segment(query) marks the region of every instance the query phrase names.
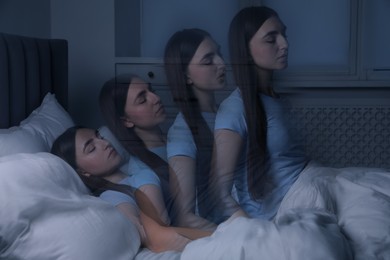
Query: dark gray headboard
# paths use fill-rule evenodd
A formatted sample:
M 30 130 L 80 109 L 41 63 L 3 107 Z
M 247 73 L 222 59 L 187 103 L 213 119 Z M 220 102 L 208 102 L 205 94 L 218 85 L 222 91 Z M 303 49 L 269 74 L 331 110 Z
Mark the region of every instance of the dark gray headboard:
M 46 39 L 36 38 L 0 33 L 0 128 L 6 128 L 16 125 L 30 114 L 33 110 L 39 106 L 44 96 L 49 92 L 54 93 L 57 99 L 64 108 L 67 109 L 68 95 L 68 46 L 66 40 L 56 39 Z

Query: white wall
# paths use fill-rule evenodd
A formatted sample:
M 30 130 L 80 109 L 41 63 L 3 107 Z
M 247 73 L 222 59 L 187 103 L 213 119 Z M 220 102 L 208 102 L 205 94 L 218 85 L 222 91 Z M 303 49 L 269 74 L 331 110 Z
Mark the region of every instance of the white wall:
M 115 75 L 115 62 L 130 62 L 135 59 L 127 58 L 115 58 L 115 18 L 114 1 L 100 0 L 69 0 L 65 1 L 59 0 L 51 0 L 51 36 L 55 38 L 63 38 L 68 40 L 69 46 L 69 111 L 76 122 L 88 126 L 97 127 L 103 124 L 98 106 L 98 93 L 104 82 Z M 179 29 L 196 26 L 210 31 L 216 40 L 221 44 L 223 52 L 227 52 L 226 46 L 228 23 L 239 8 L 239 1 L 233 0 L 200 0 L 196 1 L 188 0 L 175 0 L 153 1 L 142 0 L 142 36 L 143 51 L 144 57 L 159 57 L 170 34 Z
M 97 127 L 101 125 L 100 111 L 98 105 L 98 94 L 101 87 L 104 82 L 114 75 L 114 66 L 115 60 L 114 53 L 114 6 L 113 1 L 101 0 L 68 0 L 64 1 L 60 0 L 52 0 L 51 5 L 51 12 L 52 16 L 51 25 L 51 33 L 53 38 L 62 38 L 68 40 L 69 50 L 69 111 L 76 123 L 91 127 Z
M 141 47 L 141 55 L 144 57 L 162 57 L 165 45 L 171 35 L 178 30 L 185 28 L 197 27 L 208 31 L 221 46 L 222 53 L 226 56 L 228 51 L 227 46 L 227 34 L 230 21 L 239 9 L 240 5 L 240 1 L 236 0 L 180 0 L 166 0 L 162 1 L 150 0 L 142 0 Z
M 114 0 L 25 0 L 0 0 L 0 31 L 38 37 L 62 38 L 68 40 L 69 46 L 69 111 L 77 123 L 93 127 L 101 126 L 102 122 L 98 105 L 98 93 L 103 83 L 115 74 L 115 62 L 132 62 L 131 58 L 115 58 L 115 33 Z M 142 4 L 142 42 L 143 46 L 142 53 L 143 57 L 159 57 L 168 38 L 175 30 L 186 27 L 200 27 L 208 30 L 221 45 L 223 54 L 227 55 L 227 46 L 226 39 L 228 24 L 235 13 L 240 7 L 242 0 L 166 0 L 162 1 L 150 0 L 141 0 Z M 389 52 L 385 50 L 383 57 L 388 57 Z M 389 34 L 380 27 L 381 32 Z M 318 47 L 322 52 L 325 48 Z M 389 63 L 377 65 L 385 66 Z M 383 3 L 388 0 L 379 0 Z
M 98 103 L 98 93 L 104 82 L 115 75 L 115 62 L 132 62 L 133 58 L 115 58 L 115 13 L 113 0 L 65 0 L 0 0 L 0 31 L 35 37 L 67 39 L 69 48 L 69 111 L 76 123 L 97 128 L 103 123 L 100 114 Z M 175 31 L 187 27 L 198 27 L 208 30 L 221 45 L 223 54 L 227 54 L 226 39 L 228 24 L 234 14 L 239 8 L 239 0 L 196 0 L 172 0 L 156 1 L 142 0 L 142 25 L 140 25 L 142 31 L 143 57 L 160 57 L 168 37 Z M 133 23 L 140 23 L 135 18 Z
M 34 37 L 67 39 L 69 48 L 69 111 L 76 123 L 94 127 L 101 125 L 100 113 L 98 106 L 98 92 L 104 81 L 114 75 L 114 14 L 113 1 L 97 0 L 85 0 L 81 1 L 75 0 L 0 0 L 0 31 L 10 33 Z
M 45 38 L 50 37 L 50 0 L 37 0 L 33 1 L 25 0 L 0 0 L 0 32 L 36 37 Z

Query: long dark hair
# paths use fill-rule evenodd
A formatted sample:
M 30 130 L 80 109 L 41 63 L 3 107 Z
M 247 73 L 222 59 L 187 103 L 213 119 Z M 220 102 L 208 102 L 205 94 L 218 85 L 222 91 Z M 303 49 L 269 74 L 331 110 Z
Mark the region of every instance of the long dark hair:
M 243 9 L 237 13 L 231 22 L 229 30 L 229 48 L 232 67 L 235 81 L 240 89 L 245 109 L 248 135 L 247 167 L 248 175 L 248 188 L 252 197 L 258 199 L 264 196 L 265 186 L 268 180 L 266 175 L 265 164 L 267 157 L 267 143 L 266 139 L 267 133 L 267 123 L 266 114 L 261 100 L 259 97 L 259 93 L 271 96 L 277 96 L 271 86 L 262 86 L 257 69 L 250 52 L 249 43 L 254 35 L 268 18 L 273 17 L 278 17 L 278 15 L 273 9 L 263 6 L 252 6 Z
M 137 157 L 152 169 L 158 176 L 160 180 L 167 209 L 170 210 L 171 206 L 171 198 L 168 185 L 169 181 L 169 171 L 167 162 L 148 149 L 143 141 L 136 133 L 133 128 L 127 128 L 124 124 L 122 119 L 125 115 L 125 108 L 128 90 L 133 79 L 139 76 L 132 74 L 121 74 L 107 81 L 100 90 L 99 99 L 100 109 L 103 117 L 108 127 L 128 152 Z
M 51 153 L 61 158 L 69 164 L 77 173 L 83 182 L 91 192 L 94 196 L 98 196 L 105 191 L 110 190 L 118 191 L 126 194 L 134 198 L 134 191 L 132 187 L 125 185 L 113 183 L 103 178 L 90 175 L 88 177 L 80 173 L 79 168 L 76 161 L 76 134 L 78 130 L 85 127 L 79 126 L 75 126 L 69 128 L 55 140 L 53 144 L 51 149 Z
M 206 38 L 212 39 L 209 33 L 203 30 L 195 28 L 179 30 L 171 36 L 166 45 L 164 55 L 164 66 L 168 84 L 170 88 L 173 99 L 183 116 L 192 134 L 197 148 L 196 186 L 199 210 L 202 216 L 208 215 L 209 210 L 204 203 L 207 199 L 211 157 L 213 138 L 213 133 L 209 128 L 201 113 L 199 102 L 192 89 L 187 83 L 187 72 L 188 66 L 199 46 Z

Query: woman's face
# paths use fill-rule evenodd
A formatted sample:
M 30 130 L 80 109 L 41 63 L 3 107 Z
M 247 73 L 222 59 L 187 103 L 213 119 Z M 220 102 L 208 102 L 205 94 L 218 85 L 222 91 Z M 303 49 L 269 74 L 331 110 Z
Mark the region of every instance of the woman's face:
M 117 170 L 121 162 L 121 157 L 111 145 L 110 143 L 105 140 L 100 136 L 96 130 L 85 128 L 77 129 L 75 142 L 76 156 L 76 163 L 78 167 L 82 174 L 89 175 L 99 176 L 103 177 Z
M 288 43 L 286 37 L 286 28 L 278 17 L 271 17 L 265 21 L 252 38 L 249 43 L 249 47 L 251 55 L 254 61 L 258 68 L 266 70 L 278 70 L 286 68 L 288 64 Z
M 130 128 L 135 127 L 143 129 L 149 129 L 154 127 L 161 123 L 166 119 L 166 115 L 164 107 L 159 96 L 154 93 L 151 88 L 150 85 L 139 78 L 134 78 L 131 82 L 128 89 L 126 102 L 125 107 L 125 114 L 124 123 L 126 127 Z
M 192 86 L 201 90 L 215 90 L 223 88 L 225 85 L 225 64 L 223 58 L 221 57 L 220 50 L 219 46 L 210 38 L 206 37 L 201 43 L 196 51 L 187 68 L 187 84 L 192 85 Z

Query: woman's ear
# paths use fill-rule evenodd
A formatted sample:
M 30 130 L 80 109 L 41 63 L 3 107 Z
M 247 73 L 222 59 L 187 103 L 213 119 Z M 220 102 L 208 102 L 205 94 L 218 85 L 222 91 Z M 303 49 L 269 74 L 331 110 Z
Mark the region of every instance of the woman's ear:
M 130 128 L 134 127 L 134 123 L 128 118 L 126 117 L 122 117 L 121 120 L 123 124 L 126 128 Z

